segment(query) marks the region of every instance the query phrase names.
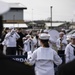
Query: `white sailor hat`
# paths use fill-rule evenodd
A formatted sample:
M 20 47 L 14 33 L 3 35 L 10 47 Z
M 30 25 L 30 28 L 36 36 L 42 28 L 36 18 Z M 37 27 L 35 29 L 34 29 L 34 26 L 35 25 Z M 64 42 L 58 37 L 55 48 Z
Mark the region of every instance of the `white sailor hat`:
M 10 26 L 9 29 L 14 29 L 14 26 Z
M 67 35 L 66 41 L 67 40 L 71 40 L 71 35 Z
M 1 15 L 7 12 L 10 8 L 9 4 L 5 2 L 1 1 L 0 2 L 0 15 Z
M 64 32 L 60 32 L 59 35 L 62 34 L 64 34 Z
M 44 30 L 43 32 L 48 33 L 48 30 Z
M 65 29 L 60 29 L 63 31 L 65 31 Z
M 39 33 L 39 39 L 46 40 L 48 40 L 50 37 L 50 35 L 45 33 L 41 33 L 40 35 Z
M 75 39 L 75 34 L 72 34 L 71 37 L 73 39 Z
M 30 37 L 32 36 L 28 34 L 27 36 L 26 34 L 26 38 L 29 37 Z

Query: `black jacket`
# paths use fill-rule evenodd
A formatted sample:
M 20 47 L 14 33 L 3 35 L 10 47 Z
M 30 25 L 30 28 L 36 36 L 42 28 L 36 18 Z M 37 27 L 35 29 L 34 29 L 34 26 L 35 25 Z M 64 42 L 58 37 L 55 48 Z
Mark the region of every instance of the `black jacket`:
M 75 75 L 75 60 L 74 60 L 70 62 L 62 65 L 60 66 L 59 66 L 58 70 L 57 75 Z
M 11 60 L 13 59 L 4 55 L 0 52 L 0 75 L 35 75 L 34 72 L 34 67 L 32 66 L 24 65 L 26 64 L 13 60 Z

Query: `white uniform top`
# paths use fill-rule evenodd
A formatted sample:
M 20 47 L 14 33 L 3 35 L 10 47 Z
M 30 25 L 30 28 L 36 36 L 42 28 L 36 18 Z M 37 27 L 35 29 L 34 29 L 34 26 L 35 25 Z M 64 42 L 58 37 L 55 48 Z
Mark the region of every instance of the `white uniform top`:
M 35 36 L 33 39 L 35 45 L 40 46 L 40 42 L 38 38 L 37 40 Z
M 56 65 L 60 65 L 62 62 L 61 58 L 59 57 L 56 51 L 51 48 L 46 48 L 40 47 L 34 51 L 31 57 L 32 58 L 28 60 L 31 60 L 29 62 L 30 64 L 34 64 L 35 62 L 35 71 L 36 75 L 54 75 L 54 62 Z
M 5 38 L 2 42 L 3 47 L 5 45 L 6 47 L 7 43 L 6 45 L 7 41 L 6 43 L 7 40 Z
M 64 37 L 62 40 L 63 47 L 62 45 L 62 50 L 65 50 L 65 48 L 68 43 L 66 39 Z M 60 38 L 58 38 L 56 42 L 57 50 L 60 50 Z
M 50 37 L 49 40 L 50 44 L 49 45 L 52 49 L 54 44 L 55 45 L 56 45 L 56 41 L 52 40 L 54 39 Z
M 6 42 L 7 47 L 16 47 L 16 42 L 17 44 L 16 40 L 20 38 L 19 34 L 16 32 L 13 33 L 13 34 L 10 32 L 8 32 L 5 37 L 6 41 Z
M 23 50 L 26 52 L 30 51 L 34 51 L 34 44 L 33 40 L 28 39 L 23 42 L 24 46 Z M 31 43 L 31 49 L 30 46 L 30 41 Z
M 74 53 L 74 49 L 71 45 L 71 43 L 70 43 L 66 46 L 65 51 L 65 58 L 66 56 L 65 60 L 66 58 L 66 63 L 72 61 L 74 59 L 75 59 Z M 74 45 L 74 47 L 75 47 L 75 46 Z

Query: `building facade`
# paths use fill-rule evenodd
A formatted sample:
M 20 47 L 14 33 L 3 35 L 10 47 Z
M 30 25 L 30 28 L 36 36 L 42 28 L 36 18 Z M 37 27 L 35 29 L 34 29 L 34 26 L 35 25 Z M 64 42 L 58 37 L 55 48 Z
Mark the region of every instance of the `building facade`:
M 20 26 L 18 25 L 17 24 L 25 24 L 26 25 L 23 18 L 24 14 L 24 10 L 28 10 L 26 9 L 28 8 L 23 5 L 19 3 L 9 3 L 10 9 L 7 13 L 3 14 L 3 16 L 4 26 L 5 24 L 4 28 L 5 26 L 8 27 L 8 26 L 5 25 L 8 24 L 6 25 L 11 24 L 9 25 L 14 24 L 15 25 L 16 23 L 17 26 L 14 27 Z M 21 26 L 22 26 L 23 25 L 21 25 Z

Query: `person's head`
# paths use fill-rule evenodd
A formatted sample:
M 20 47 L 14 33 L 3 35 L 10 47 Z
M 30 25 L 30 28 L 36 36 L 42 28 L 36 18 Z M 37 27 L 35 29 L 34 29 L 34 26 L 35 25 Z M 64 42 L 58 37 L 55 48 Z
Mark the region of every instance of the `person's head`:
M 7 28 L 3 28 L 2 35 L 4 35 L 8 33 L 9 31 L 9 29 Z
M 9 32 L 9 28 L 7 28 L 5 30 L 7 34 Z
M 26 39 L 32 38 L 30 37 L 32 36 L 28 34 L 27 36 L 26 34 Z
M 39 37 L 40 31 L 37 31 L 35 37 L 36 35 L 36 39 L 40 38 Z
M 39 36 L 40 44 L 44 47 L 49 47 L 49 41 L 50 35 L 45 33 L 43 33 L 39 34 Z
M 63 38 L 64 37 L 64 33 L 62 32 L 60 32 L 59 35 L 60 38 Z
M 66 33 L 65 29 L 61 29 L 61 32 L 64 32 L 65 35 Z
M 69 44 L 71 41 L 71 35 L 67 35 L 67 38 L 66 39 Z
M 9 26 L 10 31 L 11 30 L 14 29 L 14 26 Z
M 22 29 L 20 28 L 17 29 L 18 32 L 22 32 Z
M 71 39 L 71 43 L 75 45 L 75 35 L 73 34 L 72 33 Z

